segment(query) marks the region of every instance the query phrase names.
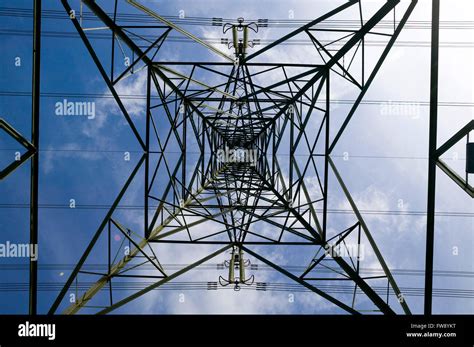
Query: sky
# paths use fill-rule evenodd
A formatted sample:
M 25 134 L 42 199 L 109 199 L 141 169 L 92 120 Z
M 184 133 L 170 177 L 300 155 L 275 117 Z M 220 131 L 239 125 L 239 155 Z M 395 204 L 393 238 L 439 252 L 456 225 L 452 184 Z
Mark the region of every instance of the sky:
M 47 311 L 95 232 L 124 183 L 141 158 L 142 151 L 114 100 L 103 95 L 111 95 L 79 37 L 57 37 L 76 31 L 68 19 L 44 17 L 43 23 L 41 89 L 39 253 L 40 279 L 39 312 Z M 421 294 L 425 281 L 422 275 L 410 275 L 407 270 L 424 270 L 425 219 L 427 179 L 429 75 L 430 59 L 429 40 L 430 1 L 420 0 L 411 17 L 412 27 L 404 30 L 390 54 L 364 99 L 373 102 L 361 104 L 332 154 L 333 160 L 351 193 L 400 288 L 419 288 Z M 463 290 L 470 298 L 435 297 L 433 308 L 435 313 L 472 313 L 473 233 L 473 200 L 438 169 L 437 176 L 436 225 L 434 270 L 448 272 L 443 276 L 434 276 L 434 288 L 440 292 L 451 289 Z M 153 291 L 113 312 L 120 313 L 242 313 L 340 314 L 344 312 L 313 293 L 294 289 L 290 291 L 222 290 L 186 290 L 183 284 L 180 288 Z M 471 29 L 451 29 L 446 23 L 441 32 L 440 73 L 439 144 L 443 143 L 473 117 L 473 5 L 467 0 L 448 4 L 444 0 L 441 9 L 441 22 L 468 21 Z M 31 92 L 31 17 L 7 16 L 0 12 L 0 43 L 2 48 L 0 78 L 0 116 L 27 137 L 30 132 Z M 142 1 L 161 15 L 197 17 L 292 19 L 307 22 L 344 1 L 291 1 L 231 2 L 201 0 L 197 2 L 185 1 Z M 29 234 L 29 163 L 25 163 L 0 184 L 0 243 L 27 243 Z M 28 300 L 28 260 L 23 258 L 0 258 L 0 313 L 26 313 Z M 153 248 L 162 264 L 188 264 L 218 249 L 210 245 L 187 246 L 158 245 Z M 156 59 L 162 61 L 223 60 L 204 49 L 188 43 L 166 42 Z M 255 247 L 257 251 L 281 266 L 306 266 L 314 255 L 315 249 Z M 312 46 L 283 46 L 261 56 L 262 61 L 303 62 L 318 58 Z M 215 266 L 231 256 L 227 253 L 218 256 L 202 268 L 179 277 L 178 282 L 214 282 L 226 272 Z M 55 104 L 64 100 L 94 102 L 95 117 L 57 115 Z M 117 85 L 119 95 L 145 95 L 146 77 L 142 70 Z M 140 234 L 143 227 L 143 210 L 122 207 L 114 215 L 121 223 Z M 143 169 L 140 169 L 119 206 L 141 206 L 143 202 Z M 145 102 L 143 98 L 125 98 L 124 103 L 139 131 L 143 135 Z M 329 209 L 347 211 L 350 207 L 332 174 L 330 178 Z M 352 100 L 358 94 L 336 75 L 331 82 L 331 99 Z M 465 163 L 465 146 L 461 142 L 443 156 L 457 172 L 462 173 Z M 0 139 L 0 165 L 7 165 L 21 147 L 3 135 Z M 251 273 L 257 282 L 276 283 L 293 283 L 283 276 L 263 267 Z M 93 39 L 92 43 L 106 70 L 110 71 L 110 39 Z M 351 214 L 330 214 L 330 232 L 334 234 L 355 221 Z M 106 259 L 106 239 L 102 236 L 86 264 L 92 268 Z M 333 138 L 349 106 L 335 101 L 331 106 Z M 221 29 L 207 26 L 185 26 L 187 30 L 201 37 L 222 38 Z M 255 35 L 262 40 L 276 39 L 292 28 L 261 30 Z M 406 295 L 406 299 L 413 313 L 422 313 L 423 296 Z M 31 1 L 2 1 L 2 8 L 31 9 Z M 113 233 L 113 251 L 123 252 L 123 237 L 116 229 Z M 377 269 L 379 265 L 368 247 L 363 267 Z M 58 1 L 44 1 L 44 10 L 65 11 Z M 258 82 L 266 86 L 279 80 L 279 76 L 266 74 Z M 381 46 L 368 45 L 367 57 L 380 56 Z M 90 304 L 100 306 L 107 302 L 107 292 L 103 292 Z M 166 182 L 166 172 L 160 172 L 156 190 L 162 190 Z M 374 309 L 360 294 L 357 303 L 360 309 Z M 367 15 L 383 1 L 366 1 Z M 120 3 L 120 13 L 139 13 L 128 5 Z M 172 146 L 166 158 L 172 165 L 178 158 Z M 160 136 L 166 135 L 169 123 L 157 123 Z M 79 279 L 90 284 L 98 276 L 81 274 Z M 219 83 L 216 76 L 202 74 L 207 83 Z M 206 224 L 197 228 L 196 233 L 207 231 L 217 226 Z M 89 28 L 98 27 L 98 22 L 84 21 L 83 26 Z M 116 65 L 123 59 L 120 47 L 116 48 Z M 261 233 L 272 232 L 271 226 L 261 223 Z M 396 109 L 400 101 L 407 102 L 411 109 Z M 117 298 L 131 293 L 129 288 L 117 292 Z M 308 127 L 318 127 L 318 118 L 313 118 Z M 71 289 L 60 308 L 67 308 Z M 95 30 L 87 33 L 109 34 L 109 30 Z M 287 162 L 284 145 L 279 160 Z M 97 312 L 96 307 L 79 311 L 83 313 Z M 386 280 L 372 282 L 377 286 L 386 286 Z M 70 1 L 72 8 L 79 9 L 79 1 Z M 347 300 L 348 294 L 333 294 Z M 157 35 L 162 32 L 158 29 L 148 35 Z M 401 8 L 406 8 L 408 1 L 402 1 Z M 249 257 L 253 265 L 260 262 Z M 77 208 L 69 208 L 73 200 Z M 225 45 L 215 45 L 225 51 Z

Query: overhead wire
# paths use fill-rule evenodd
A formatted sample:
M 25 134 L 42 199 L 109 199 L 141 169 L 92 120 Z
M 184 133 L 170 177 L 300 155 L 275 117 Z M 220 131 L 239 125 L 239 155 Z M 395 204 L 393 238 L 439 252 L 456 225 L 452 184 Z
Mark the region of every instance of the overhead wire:
M 359 212 L 366 215 L 382 215 L 405 216 L 426 216 L 426 211 L 404 210 L 387 210 L 365 209 L 360 209 Z M 439 217 L 461 217 L 470 218 L 474 217 L 474 213 L 468 212 L 437 211 L 436 214 Z M 84 204 L 82 205 L 76 204 L 74 209 L 81 210 L 106 210 L 110 209 L 110 205 L 88 204 Z M 71 210 L 70 204 L 48 204 L 44 203 L 39 205 L 38 208 L 41 209 Z M 26 203 L 0 203 L 0 209 L 26 209 L 30 207 L 30 205 Z M 137 205 L 118 205 L 115 210 L 143 210 L 145 206 Z M 326 211 L 330 214 L 353 214 L 353 211 L 349 209 L 329 209 Z M 322 212 L 322 209 L 315 209 L 316 212 Z M 159 206 L 149 206 L 149 208 L 156 208 Z
M 184 16 L 163 15 L 162 17 L 179 25 L 204 26 L 220 26 L 228 22 L 235 22 L 236 18 L 207 17 L 193 16 Z M 247 18 L 247 22 L 256 22 L 262 27 L 295 28 L 308 23 L 311 19 L 275 19 Z M 32 9 L 11 7 L 0 7 L 0 16 L 19 18 L 32 18 L 33 14 Z M 445 20 L 440 22 L 440 29 L 453 30 L 467 30 L 474 29 L 474 21 Z M 117 22 L 125 22 L 156 23 L 156 20 L 145 14 L 135 14 L 117 13 L 116 18 Z M 329 19 L 320 24 L 342 28 L 360 25 L 360 20 Z M 431 21 L 414 20 L 409 19 L 404 28 L 418 30 L 422 29 L 431 30 Z M 50 19 L 70 20 L 67 14 L 60 10 L 51 10 L 43 9 L 42 14 L 43 18 Z M 96 16 L 88 12 L 83 12 L 83 20 L 88 21 L 99 21 Z M 389 29 L 393 28 L 393 20 L 382 20 L 378 25 Z M 111 13 L 106 13 L 110 16 L 114 15 Z M 394 22 L 399 25 L 399 20 Z
M 155 290 L 189 291 L 196 290 L 209 290 L 213 291 L 234 289 L 233 286 L 220 286 L 215 282 L 200 282 L 196 281 L 188 282 L 175 282 L 166 283 L 154 289 Z M 244 285 L 240 286 L 240 290 L 249 290 L 279 292 L 312 292 L 311 289 L 304 287 L 299 284 L 266 282 L 257 282 L 250 285 Z M 474 290 L 466 289 L 438 288 L 433 288 L 433 297 L 474 299 Z M 113 287 L 114 291 L 119 291 L 142 290 L 156 283 L 156 281 L 113 281 Z M 336 294 L 354 294 L 354 285 L 313 283 L 314 286 L 327 293 Z M 0 292 L 23 292 L 29 290 L 29 284 L 25 282 L 0 283 Z M 38 291 L 47 292 L 56 292 L 62 289 L 64 284 L 61 282 L 38 282 Z M 405 297 L 420 297 L 424 296 L 424 288 L 420 287 L 399 287 Z M 91 281 L 77 281 L 71 289 L 82 291 L 89 289 L 95 282 Z M 384 297 L 387 293 L 387 286 L 370 286 L 379 295 Z M 393 296 L 396 294 L 390 289 L 388 295 Z M 100 291 L 108 291 L 110 288 L 104 287 Z M 363 293 L 358 287 L 357 294 Z
M 79 33 L 70 31 L 64 31 L 42 30 L 42 37 L 55 38 L 67 38 L 80 39 Z M 432 45 L 430 41 L 402 41 L 398 40 L 394 45 L 396 47 L 410 47 L 419 48 L 423 47 L 428 48 Z M 440 42 L 440 47 L 449 48 L 470 48 L 474 47 L 474 42 L 466 41 L 448 41 L 444 42 Z M 33 31 L 29 30 L 0 29 L 0 35 L 17 36 L 22 36 L 31 37 Z M 303 46 L 312 46 L 315 44 L 309 39 L 291 39 L 280 43 L 280 45 Z M 192 39 L 185 37 L 173 35 L 169 35 L 165 42 L 182 43 L 195 43 Z M 227 45 L 227 43 L 218 37 L 197 37 L 201 40 L 210 44 L 218 44 Z M 367 39 L 363 42 L 366 46 L 381 47 L 385 47 L 388 41 Z M 110 40 L 111 36 L 107 33 L 99 33 L 95 32 L 88 34 L 88 38 L 100 40 Z M 140 35 L 135 41 L 149 42 L 157 37 L 153 35 Z M 258 44 L 261 45 L 269 44 L 275 41 L 275 39 L 258 39 Z M 341 40 L 331 44 L 331 47 L 341 46 L 345 44 L 348 40 Z M 330 44 L 334 40 L 318 40 L 323 44 Z

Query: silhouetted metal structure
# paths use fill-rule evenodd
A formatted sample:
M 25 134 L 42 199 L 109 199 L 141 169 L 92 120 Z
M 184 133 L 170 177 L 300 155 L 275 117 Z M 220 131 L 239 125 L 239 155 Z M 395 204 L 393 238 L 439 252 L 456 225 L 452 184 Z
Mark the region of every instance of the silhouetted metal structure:
M 4 120 L 0 118 L 0 129 L 17 141 L 26 151 L 4 168 L 0 168 L 0 180 L 4 179 L 20 166 L 29 160 L 31 161 L 30 185 L 30 244 L 38 244 L 38 190 L 39 168 L 39 146 L 40 102 L 40 69 L 41 47 L 41 12 L 42 4 L 41 0 L 35 0 L 33 3 L 33 39 L 32 80 L 32 91 L 31 136 L 31 140 L 27 140 L 24 135 L 19 132 Z M 29 272 L 29 314 L 36 315 L 37 311 L 37 286 L 38 282 L 37 275 L 37 260 L 30 257 Z
M 360 291 L 372 302 L 376 310 L 386 314 L 395 314 L 393 307 L 373 289 L 369 278 L 359 274 L 359 256 L 354 259 L 341 256 L 335 249 L 343 246 L 350 235 L 360 242 L 363 237 L 373 251 L 391 291 L 399 298 L 396 302 L 406 314 L 410 314 L 409 308 L 330 155 L 390 51 L 417 2 L 411 0 L 398 21 L 394 17 L 400 0 L 385 1 L 370 18 L 363 18 L 362 1 L 349 1 L 276 41 L 250 53 L 250 47 L 257 44 L 249 38 L 249 24 L 242 19 L 226 25 L 232 36 L 233 55 L 220 50 L 190 33 L 136 1 L 128 0 L 129 4 L 156 19 L 159 25 L 120 25 L 117 21 L 117 0 L 113 14 L 106 13 L 97 1 L 85 0 L 84 4 L 110 30 L 112 38 L 111 71 L 107 72 L 69 2 L 62 0 L 64 8 L 143 150 L 143 154 L 48 313 L 55 313 L 80 273 L 95 277 L 95 283 L 82 293 L 74 303 L 64 308 L 63 313 L 74 314 L 84 307 L 103 289 L 109 290 L 110 303 L 96 313 L 108 313 L 228 250 L 232 250 L 227 283 L 246 284 L 244 256 L 259 260 L 351 314 L 360 313 L 355 306 L 356 291 Z M 116 90 L 117 84 L 131 74 L 142 69 L 147 73 L 147 110 L 145 135 L 140 134 Z M 151 246 L 159 243 L 210 244 L 222 247 L 202 259 L 174 273 L 165 272 Z M 145 183 L 143 233 L 134 233 L 114 216 L 115 209 L 142 166 Z M 276 247 L 313 247 L 317 254 L 302 274 L 295 274 L 271 261 L 251 248 L 256 245 L 270 245 Z M 196 45 L 207 48 L 218 60 L 198 61 L 161 61 L 159 51 L 171 32 L 178 32 Z M 353 212 L 356 223 L 329 235 L 327 212 L 329 175 L 334 176 Z M 320 63 L 290 63 L 272 62 L 266 54 L 300 34 L 308 36 L 320 58 Z M 331 74 L 337 74 L 360 94 L 331 140 Z M 104 273 L 88 273 L 82 267 L 103 234 L 108 237 L 108 270 Z M 154 278 L 156 282 L 117 301 L 113 292 L 112 280 L 126 276 Z M 354 294 L 348 301 L 331 295 L 314 284 L 315 280 L 333 281 L 350 279 L 354 284 Z M 360 21 L 358 28 L 341 30 L 323 28 L 325 21 L 354 8 L 358 9 Z M 386 46 L 370 69 L 365 60 L 365 37 L 371 34 L 387 36 Z M 131 245 L 130 252 L 119 260 L 111 261 L 110 236 L 112 227 L 121 232 Z M 116 42 L 131 49 L 134 57 L 129 66 L 122 70 L 116 66 L 115 49 Z M 330 257 L 335 264 L 334 277 L 314 279 L 310 273 Z M 377 23 L 394 12 L 392 33 L 377 33 Z M 321 32 L 340 35 L 333 41 L 342 44 L 338 48 L 321 43 L 318 36 Z M 154 274 L 131 275 L 130 271 L 144 264 L 152 264 L 156 270 Z M 269 75 L 278 76 L 273 84 L 261 85 L 262 78 Z M 189 141 L 199 152 L 198 158 L 190 158 Z M 151 28 L 157 35 L 152 41 L 144 38 Z M 309 189 L 307 177 L 312 177 L 318 182 Z M 288 158 L 283 171 L 281 156 L 287 152 Z M 262 232 L 262 224 L 271 225 L 271 232 Z M 233 267 L 239 268 L 240 276 L 234 277 Z M 180 152 L 173 160 L 170 149 Z M 218 156 L 227 150 L 226 161 Z M 150 201 L 159 204 L 152 211 Z M 220 229 L 201 227 L 209 224 Z M 216 25 L 225 26 L 221 19 Z
M 474 120 L 472 120 L 456 133 L 439 148 L 437 143 L 438 133 L 438 96 L 439 74 L 439 34 L 440 12 L 440 0 L 433 0 L 432 5 L 432 35 L 431 58 L 430 107 L 429 150 L 428 181 L 427 214 L 427 232 L 426 245 L 424 313 L 427 315 L 432 315 L 433 273 L 435 222 L 436 180 L 436 172 L 438 167 L 472 198 L 474 197 L 474 188 L 469 183 L 469 173 L 474 173 L 469 168 L 469 164 L 474 156 L 474 152 L 469 150 L 469 133 L 474 130 Z M 466 155 L 466 171 L 464 179 L 444 162 L 440 157 L 464 138 L 467 140 Z
M 401 4 L 399 0 L 386 0 L 368 19 L 363 16 L 363 1 L 351 0 L 258 50 L 259 40 L 251 38 L 267 22 L 246 23 L 242 17 L 234 23 L 224 23 L 220 17 L 212 22 L 233 36 L 221 41 L 233 50 L 231 54 L 194 35 L 135 0 L 128 0 L 127 10 L 135 8 L 155 19 L 156 23 L 123 24 L 118 19 L 118 0 L 114 2 L 114 12 L 108 13 L 101 7 L 105 2 L 86 0 L 82 1 L 111 35 L 110 72 L 96 52 L 77 12 L 67 0 L 61 0 L 65 10 L 144 153 L 115 200 L 49 311 L 52 315 L 62 308 L 64 314 L 73 314 L 90 304 L 101 290 L 109 292 L 108 305 L 99 307 L 96 313 L 108 313 L 189 271 L 224 252 L 231 251 L 228 278 L 221 278 L 221 284 L 240 286 L 253 283 L 254 278 L 246 273 L 250 258 L 258 260 L 349 313 L 359 314 L 355 301 L 356 295 L 363 295 L 374 305 L 374 310 L 386 314 L 411 313 L 409 308 L 331 156 L 335 147 L 381 67 L 416 5 L 417 0 Z M 474 121 L 469 123 L 441 147 L 436 148 L 437 67 L 439 0 L 434 0 L 433 23 L 433 63 L 430 136 L 430 155 L 425 313 L 431 313 L 434 218 L 435 170 L 437 165 L 472 197 L 474 189 L 438 158 L 473 129 Z M 35 22 L 32 136 L 30 143 L 3 120 L 0 126 L 28 149 L 20 160 L 1 173 L 3 178 L 31 156 L 31 243 L 37 243 L 39 114 L 39 85 L 41 2 L 35 1 Z M 146 127 L 143 132 L 138 129 L 117 91 L 120 82 L 141 70 L 146 71 L 147 85 Z M 153 249 L 156 244 L 215 245 L 218 249 L 196 262 L 171 273 L 164 269 Z M 144 173 L 144 197 L 143 230 L 134 232 L 116 218 L 116 208 L 142 168 Z M 295 273 L 273 262 L 254 249 L 258 245 L 277 247 L 313 247 L 316 255 L 302 273 Z M 176 33 L 208 51 L 210 58 L 203 61 L 172 61 L 160 59 L 160 50 L 171 34 Z M 338 127 L 331 127 L 331 83 L 336 75 L 357 91 L 358 96 Z M 319 58 L 319 62 L 291 63 L 276 61 L 272 52 L 299 35 L 309 38 Z M 350 238 L 370 247 L 385 275 L 369 277 L 361 274 L 359 257 L 346 257 L 338 254 Z M 355 223 L 346 226 L 331 225 L 328 216 L 329 184 L 332 178 L 351 207 Z M 118 299 L 112 280 L 127 278 L 152 278 L 154 283 Z M 337 296 L 322 289 L 314 282 L 347 280 L 354 284 L 353 296 Z M 352 28 L 325 27 L 325 21 L 356 9 L 360 25 Z M 121 259 L 114 258 L 110 241 L 112 230 L 120 232 L 130 245 L 130 251 Z M 106 272 L 91 272 L 84 268 L 87 259 L 97 249 L 107 255 L 108 264 Z M 387 38 L 380 56 L 366 60 L 365 40 L 369 34 Z M 70 304 L 65 298 L 80 274 L 94 279 L 93 284 L 81 293 L 76 302 Z M 37 264 L 32 261 L 30 275 L 30 314 L 36 314 Z M 329 259 L 334 263 L 333 277 L 317 278 L 311 274 Z M 133 55 L 126 69 L 117 64 L 116 50 L 124 45 Z M 374 279 L 387 281 L 387 297 L 383 298 L 373 284 Z M 393 26 L 390 30 L 377 28 L 381 21 L 393 15 Z M 145 265 L 153 265 L 154 273 L 133 272 Z M 389 301 L 389 292 L 397 297 L 395 309 Z M 334 36 L 333 40 L 320 40 L 320 33 Z M 106 238 L 105 247 L 97 241 Z M 198 150 L 198 157 L 190 153 Z

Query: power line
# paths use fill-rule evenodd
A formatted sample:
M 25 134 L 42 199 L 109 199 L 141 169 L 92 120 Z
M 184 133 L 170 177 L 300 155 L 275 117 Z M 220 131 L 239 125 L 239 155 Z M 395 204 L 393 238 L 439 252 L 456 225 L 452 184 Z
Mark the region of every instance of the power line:
M 178 16 L 162 15 L 166 19 L 174 22 L 178 25 L 203 26 L 209 26 L 218 27 L 227 22 L 234 22 L 236 18 L 228 18 L 206 17 L 192 16 L 183 18 Z M 247 19 L 247 21 L 259 23 L 261 27 L 292 28 L 299 27 L 310 22 L 310 19 Z M 34 15 L 31 9 L 4 7 L 0 7 L 0 16 L 19 18 L 30 18 Z M 127 22 L 156 23 L 156 20 L 145 14 L 116 14 L 117 22 Z M 453 30 L 467 30 L 474 29 L 474 21 L 440 21 L 440 29 Z M 326 28 L 345 28 L 357 26 L 361 24 L 360 20 L 326 20 L 317 27 Z M 428 30 L 431 29 L 431 21 L 409 20 L 404 27 L 406 29 L 412 29 L 419 30 L 424 29 Z M 42 13 L 43 18 L 48 19 L 70 20 L 66 13 L 60 10 L 43 10 Z M 394 24 L 393 20 L 383 20 L 378 24 L 377 28 L 392 29 Z M 84 21 L 99 21 L 96 16 L 88 12 L 84 12 L 82 17 Z M 108 13 L 109 16 L 113 16 L 113 13 Z M 399 21 L 394 21 L 397 26 Z
M 360 209 L 361 214 L 380 215 L 414 216 L 425 216 L 427 212 L 423 211 L 395 210 L 378 210 Z M 439 211 L 435 214 L 440 217 L 465 217 L 470 218 L 474 217 L 474 213 L 466 212 L 455 212 Z M 106 210 L 110 209 L 110 205 L 100 205 L 84 204 L 82 205 L 76 204 L 74 209 L 81 210 Z M 0 209 L 25 209 L 29 208 L 29 204 L 23 203 L 0 203 Z M 38 209 L 56 209 L 71 210 L 71 207 L 67 204 L 40 204 Z M 145 206 L 139 205 L 120 205 L 115 208 L 118 210 L 143 210 Z M 326 211 L 330 214 L 353 214 L 353 211 L 349 209 L 329 209 Z M 316 212 L 323 212 L 323 209 L 315 209 Z M 149 206 L 150 210 L 159 206 Z
M 114 98 L 112 94 L 89 93 L 75 93 L 53 92 L 42 92 L 40 97 L 51 98 L 81 98 L 112 99 Z M 390 105 L 395 106 L 412 106 L 429 107 L 429 101 L 391 100 L 362 100 L 360 104 L 384 106 Z M 474 102 L 465 102 L 443 101 L 439 101 L 439 107 L 474 107 Z M 31 96 L 31 92 L 25 91 L 0 91 L 0 96 L 17 97 L 27 97 Z M 139 100 L 146 100 L 146 96 L 135 94 L 128 94 L 126 95 L 119 95 L 120 99 Z M 353 104 L 356 100 L 348 99 L 331 99 L 331 103 L 336 104 L 348 105 Z M 318 103 L 325 104 L 326 100 L 320 100 L 315 102 Z M 151 96 L 151 99 L 160 100 L 160 98 L 156 96 Z
M 196 282 L 168 282 L 154 289 L 155 290 L 171 290 L 175 291 L 182 290 L 209 290 L 213 291 L 220 290 L 233 290 L 234 286 L 228 286 L 224 287 L 217 285 L 217 282 Z M 253 284 L 240 286 L 241 290 L 270 291 L 275 292 L 312 292 L 311 290 L 298 284 L 286 283 L 258 282 Z M 464 289 L 442 288 L 433 288 L 433 296 L 437 297 L 470 299 L 474 297 L 474 290 Z M 114 290 L 120 291 L 133 290 L 140 290 L 148 287 L 156 283 L 151 281 L 139 281 L 129 282 L 113 281 Z M 328 293 L 341 294 L 354 294 L 354 285 L 327 284 L 319 283 L 316 286 Z M 0 284 L 0 292 L 11 292 L 28 291 L 30 285 L 26 282 L 12 282 Z M 63 282 L 38 282 L 38 291 L 53 292 L 60 290 L 63 286 Z M 416 287 L 399 287 L 405 297 L 412 296 L 424 296 L 424 288 Z M 77 281 L 71 289 L 85 291 L 96 282 L 88 281 Z M 378 295 L 387 295 L 387 287 L 385 286 L 372 286 L 372 288 Z M 100 291 L 108 291 L 108 287 L 102 287 Z M 393 290 L 389 290 L 388 294 L 394 296 Z M 362 294 L 359 288 L 356 294 Z
M 39 152 L 50 153 L 117 153 L 122 154 L 126 152 L 143 154 L 143 151 L 126 149 L 118 150 L 90 149 L 78 149 L 56 148 L 39 149 Z M 367 155 L 350 154 L 350 159 L 386 159 L 409 160 L 427 160 L 430 158 L 423 156 L 411 156 Z M 177 151 L 167 150 L 163 152 L 159 151 L 150 151 L 151 154 L 180 154 L 181 152 Z M 9 152 L 13 152 L 18 151 L 21 147 L 15 148 L 0 148 L 0 151 Z M 456 158 L 447 157 L 443 160 L 462 161 L 467 160 L 464 158 Z M 298 157 L 310 157 L 306 154 L 298 154 L 296 153 L 291 156 Z M 291 155 L 287 153 L 278 153 L 278 157 L 287 157 Z M 347 156 L 341 155 L 334 155 L 333 153 L 332 158 L 344 158 Z M 187 154 L 201 154 L 201 152 L 188 151 Z M 207 155 L 212 154 L 209 152 L 203 152 Z
M 58 38 L 71 38 L 80 39 L 79 35 L 75 32 L 53 31 L 46 31 L 46 30 L 41 32 L 43 37 Z M 431 41 L 400 41 L 400 40 L 395 43 L 394 47 L 412 47 L 419 48 L 423 47 L 427 48 L 431 47 Z M 456 42 L 440 42 L 440 47 L 451 48 L 470 48 L 474 47 L 474 42 Z M 0 35 L 17 36 L 31 36 L 33 31 L 27 30 L 16 30 L 4 29 L 0 31 Z M 281 45 L 302 46 L 314 46 L 313 42 L 309 39 L 300 40 L 292 39 L 280 43 Z M 166 38 L 166 42 L 181 43 L 194 43 L 194 41 L 186 37 L 176 36 L 171 35 Z M 88 34 L 89 39 L 106 40 L 110 40 L 111 38 L 110 33 L 92 33 Z M 219 44 L 228 45 L 220 38 L 199 37 L 199 39 L 207 43 L 214 44 Z M 381 47 L 385 47 L 387 43 L 386 41 L 376 41 L 366 39 L 364 43 L 366 46 Z M 347 41 L 345 40 L 341 40 L 333 43 L 333 40 L 319 40 L 323 44 L 331 44 L 332 47 L 344 45 Z M 157 37 L 151 35 L 141 35 L 135 40 L 140 41 L 150 42 Z M 258 43 L 263 45 L 272 43 L 276 39 L 259 39 Z
M 434 270 L 434 275 L 438 277 L 451 277 L 474 278 L 474 272 L 470 271 L 448 270 Z M 66 271 L 74 269 L 75 264 L 60 264 L 38 263 L 38 269 L 47 271 L 60 270 Z M 424 276 L 424 270 L 418 269 L 411 269 L 395 268 L 391 270 L 392 274 L 410 276 Z M 28 264 L 22 263 L 11 263 L 9 264 L 0 264 L 0 271 L 19 271 L 28 270 Z M 364 275 L 376 276 L 385 274 L 383 270 L 379 268 L 360 267 L 359 271 Z M 107 271 L 109 264 L 94 264 L 84 264 L 82 270 L 93 271 Z M 223 270 L 223 263 L 207 263 L 199 266 L 194 270 Z M 163 263 L 162 266 L 165 270 L 179 270 L 190 265 L 181 263 Z M 273 271 L 272 267 L 267 264 L 250 264 L 250 271 Z M 292 272 L 305 271 L 308 267 L 297 265 L 284 265 L 285 269 Z M 314 273 L 335 273 L 332 269 L 322 267 L 314 270 Z M 144 264 L 135 270 L 153 270 L 156 268 L 151 264 Z M 329 257 L 326 261 L 332 261 Z

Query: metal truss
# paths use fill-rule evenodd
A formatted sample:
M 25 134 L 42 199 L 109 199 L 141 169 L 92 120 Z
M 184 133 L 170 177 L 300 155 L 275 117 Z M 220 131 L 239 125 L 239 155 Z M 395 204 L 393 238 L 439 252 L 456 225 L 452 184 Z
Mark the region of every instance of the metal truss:
M 474 130 L 474 120 L 472 120 L 458 131 L 442 145 L 438 147 L 437 139 L 438 135 L 438 97 L 439 75 L 439 34 L 440 12 L 440 0 L 432 0 L 432 31 L 431 62 L 430 103 L 429 151 L 428 180 L 427 213 L 427 230 L 426 247 L 424 311 L 425 315 L 432 315 L 433 277 L 434 241 L 435 229 L 436 175 L 437 167 L 441 169 L 446 175 L 472 198 L 474 197 L 474 187 L 469 184 L 469 173 L 473 173 L 473 169 L 468 167 L 468 163 L 472 162 L 474 153 L 469 150 L 469 133 Z M 441 158 L 442 155 L 463 139 L 464 137 L 467 143 L 466 152 L 467 161 L 465 177 L 463 178 L 445 163 Z
M 385 0 L 370 18 L 363 18 L 363 1 L 351 0 L 266 46 L 250 51 L 248 22 L 231 23 L 234 52 L 221 50 L 188 32 L 137 1 L 129 0 L 127 9 L 135 8 L 157 20 L 153 25 L 125 25 L 117 22 L 117 0 L 114 13 L 106 13 L 99 1 L 83 0 L 86 6 L 111 35 L 110 73 L 97 54 L 69 0 L 61 0 L 64 8 L 143 151 L 142 155 L 50 309 L 49 313 L 75 314 L 84 308 L 96 307 L 99 314 L 109 313 L 223 253 L 232 251 L 228 283 L 245 284 L 245 274 L 236 280 L 233 273 L 234 266 L 246 267 L 242 254 L 266 264 L 289 279 L 307 288 L 348 313 L 361 314 L 355 302 L 357 294 L 373 305 L 375 311 L 385 314 L 410 313 L 410 309 L 333 160 L 331 154 L 381 67 L 416 5 L 416 0 L 401 4 L 399 0 Z M 139 71 L 146 73 L 147 97 L 145 130 L 141 131 L 129 114 L 116 88 L 119 83 Z M 214 245 L 219 249 L 196 262 L 171 273 L 159 263 L 160 254 L 152 248 L 159 244 Z M 132 181 L 138 180 L 139 172 L 144 172 L 144 200 L 143 229 L 133 231 L 121 222 L 116 210 Z M 262 255 L 254 246 L 271 246 L 280 250 L 292 247 L 311 247 L 315 255 L 303 273 L 295 273 Z M 160 59 L 160 50 L 172 33 L 177 33 L 209 52 L 211 59 L 204 61 L 170 61 Z M 269 53 L 298 35 L 303 35 L 313 43 L 316 59 L 307 63 L 284 63 L 271 61 Z M 376 278 L 361 275 L 359 256 L 341 256 L 339 251 L 351 237 L 360 246 L 362 241 L 372 250 L 385 275 Z M 337 127 L 332 126 L 331 101 L 331 84 L 337 77 L 359 94 Z M 332 225 L 328 215 L 329 186 L 331 182 L 337 185 L 351 208 L 354 222 L 347 226 Z M 154 283 L 119 299 L 112 283 L 122 278 L 152 278 Z M 323 23 L 347 11 L 359 13 L 360 25 L 351 29 L 326 29 Z M 319 288 L 320 280 L 327 282 L 345 280 L 354 284 L 354 295 L 337 297 Z M 366 59 L 365 40 L 370 34 L 386 37 L 386 46 L 370 65 Z M 87 272 L 86 261 L 95 252 L 105 254 L 108 260 L 107 272 Z M 74 287 L 79 275 L 92 279 L 92 285 L 71 304 L 64 298 Z M 131 248 L 123 258 L 114 253 L 110 242 L 112 229 L 120 232 Z M 116 46 L 125 47 L 134 55 L 130 65 L 122 70 L 116 63 Z M 256 160 L 221 160 L 217 153 L 232 149 L 234 157 L 253 150 Z M 327 260 L 331 260 L 332 275 L 322 279 L 314 277 L 314 271 L 327 265 Z M 388 297 L 383 299 L 374 289 L 373 281 L 386 281 Z M 393 17 L 393 30 L 380 32 L 377 27 L 381 20 Z M 320 33 L 335 35 L 333 42 L 322 44 Z M 154 272 L 137 272 L 144 264 L 153 265 Z M 389 291 L 398 298 L 394 307 L 388 300 Z M 101 293 L 109 293 L 108 298 L 94 301 Z M 146 38 L 151 31 L 155 39 Z
M 33 15 L 32 86 L 31 140 L 28 139 L 2 118 L 0 118 L 0 133 L 5 133 L 19 143 L 26 151 L 5 167 L 0 168 L 0 181 L 5 179 L 23 164 L 30 161 L 30 183 L 29 187 L 30 191 L 30 244 L 38 244 L 38 194 L 39 164 L 40 96 L 40 63 L 41 41 L 41 0 L 35 0 L 33 7 Z M 30 258 L 29 271 L 29 315 L 36 315 L 37 311 L 37 261 Z

